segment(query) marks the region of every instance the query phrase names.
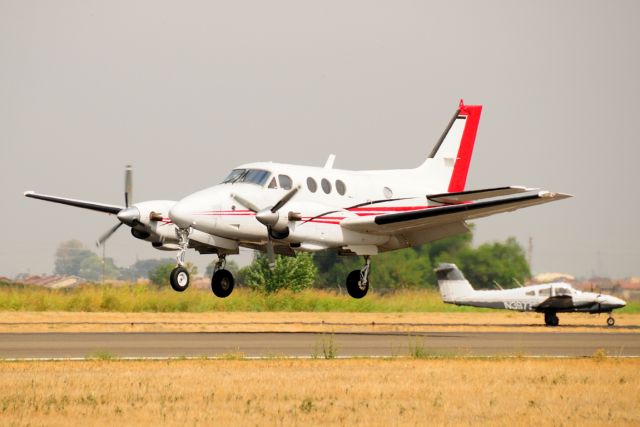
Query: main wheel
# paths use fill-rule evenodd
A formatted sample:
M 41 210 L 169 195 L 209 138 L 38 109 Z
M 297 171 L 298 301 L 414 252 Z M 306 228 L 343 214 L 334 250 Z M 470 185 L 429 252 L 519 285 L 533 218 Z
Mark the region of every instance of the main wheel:
M 546 312 L 545 315 L 545 324 L 548 326 L 558 326 L 559 322 L 559 320 L 556 314 L 552 312 Z
M 360 270 L 353 270 L 347 277 L 346 285 L 349 295 L 354 298 L 358 299 L 362 298 L 367 294 L 369 286 L 368 280 L 364 282 L 361 281 L 361 274 Z
M 211 287 L 212 291 L 217 297 L 224 298 L 228 296 L 232 293 L 234 286 L 234 279 L 232 273 L 224 269 L 220 269 L 213 274 L 211 283 Z
M 172 270 L 170 277 L 170 284 L 173 289 L 178 292 L 183 292 L 188 288 L 190 280 L 189 278 L 189 274 L 185 268 L 179 266 Z
M 610 326 L 610 327 L 615 325 L 615 319 L 612 317 L 608 317 L 607 321 L 607 325 Z

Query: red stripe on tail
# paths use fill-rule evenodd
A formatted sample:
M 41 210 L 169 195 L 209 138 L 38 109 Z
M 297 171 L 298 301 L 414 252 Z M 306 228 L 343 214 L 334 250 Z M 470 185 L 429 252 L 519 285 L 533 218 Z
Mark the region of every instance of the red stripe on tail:
M 448 192 L 459 192 L 464 191 L 468 172 L 472 156 L 478 126 L 482 109 L 482 105 L 465 105 L 461 99 L 460 104 L 460 115 L 467 116 L 465 128 L 462 137 L 456 161 L 449 185 Z

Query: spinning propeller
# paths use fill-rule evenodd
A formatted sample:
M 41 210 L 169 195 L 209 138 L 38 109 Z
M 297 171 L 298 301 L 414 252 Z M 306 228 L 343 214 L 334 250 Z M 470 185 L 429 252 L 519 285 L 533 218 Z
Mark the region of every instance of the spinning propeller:
M 134 207 L 129 207 L 133 199 L 132 184 L 132 169 L 131 165 L 127 165 L 125 171 L 125 190 L 124 194 L 125 202 L 125 208 L 116 213 L 116 215 L 120 222 L 106 232 L 96 241 L 96 245 L 99 247 L 105 243 L 123 223 L 133 227 L 137 224 L 140 218 L 140 213 L 138 209 Z
M 239 203 L 256 214 L 255 216 L 258 221 L 267 227 L 267 234 L 268 238 L 267 245 L 267 254 L 270 266 L 275 265 L 275 259 L 273 242 L 272 238 L 281 239 L 286 238 L 289 234 L 289 228 L 286 222 L 297 219 L 295 214 L 290 212 L 285 219 L 281 219 L 279 210 L 287 204 L 295 195 L 299 190 L 301 186 L 297 186 L 288 192 L 274 205 L 270 207 L 266 207 L 261 209 L 253 203 L 236 194 L 230 196 Z

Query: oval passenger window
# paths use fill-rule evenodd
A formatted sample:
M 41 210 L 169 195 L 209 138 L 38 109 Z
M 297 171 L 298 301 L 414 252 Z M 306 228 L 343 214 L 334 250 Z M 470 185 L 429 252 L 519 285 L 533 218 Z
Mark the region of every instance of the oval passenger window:
M 321 181 L 321 185 L 323 190 L 326 194 L 329 194 L 331 191 L 331 184 L 328 180 L 323 178 Z
M 335 187 L 337 191 L 340 195 L 345 195 L 346 191 L 346 187 L 343 181 L 339 180 L 337 180 L 335 184 Z
M 309 177 L 307 179 L 307 186 L 310 192 L 315 193 L 317 190 L 317 184 L 315 180 L 313 178 Z

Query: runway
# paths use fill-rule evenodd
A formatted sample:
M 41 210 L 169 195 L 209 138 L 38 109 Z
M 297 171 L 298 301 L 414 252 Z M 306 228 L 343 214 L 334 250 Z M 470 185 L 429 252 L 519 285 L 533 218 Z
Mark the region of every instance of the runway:
M 146 333 L 113 332 L 107 333 L 0 333 L 0 359 L 49 358 L 83 358 L 98 354 L 107 354 L 111 357 L 222 357 L 229 356 L 260 357 L 324 357 L 325 352 L 331 352 L 338 357 L 403 356 L 419 353 L 424 355 L 497 356 L 515 355 L 530 356 L 591 356 L 603 350 L 610 356 L 640 356 L 640 333 L 547 332 L 439 332 L 411 334 L 401 333 L 341 333 L 329 334 L 307 333 Z

